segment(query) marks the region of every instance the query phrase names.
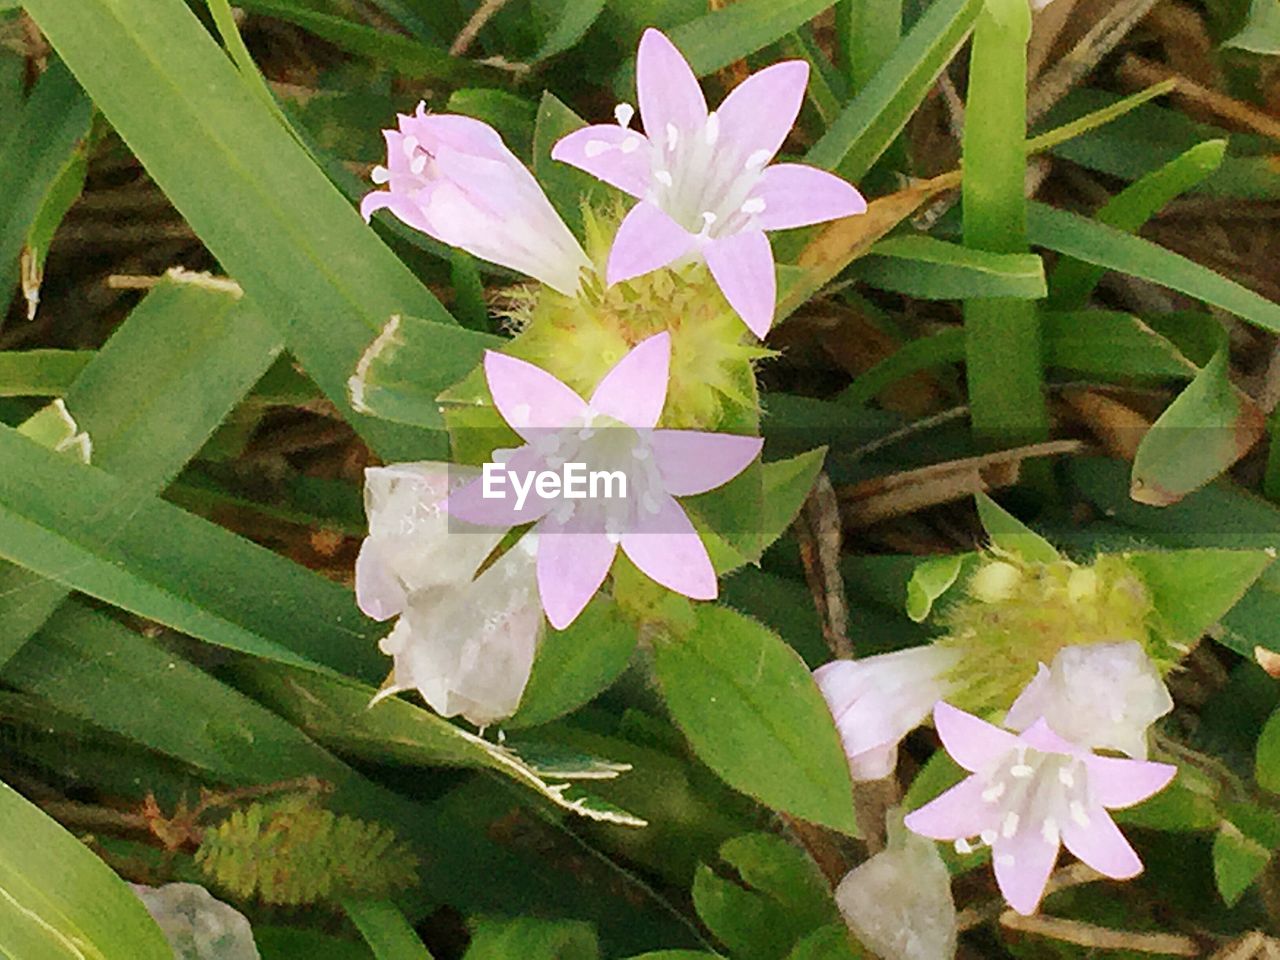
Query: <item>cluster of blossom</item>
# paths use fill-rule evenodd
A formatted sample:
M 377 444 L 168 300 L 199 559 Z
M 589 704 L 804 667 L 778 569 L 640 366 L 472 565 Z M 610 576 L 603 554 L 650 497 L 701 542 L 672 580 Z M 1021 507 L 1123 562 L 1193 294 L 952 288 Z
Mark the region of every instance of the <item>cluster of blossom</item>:
M 957 651 L 941 644 L 824 665 L 815 673 L 844 743 L 855 779 L 874 779 L 888 775 L 895 766 L 898 742 L 931 714 L 936 731 L 949 755 L 969 774 L 962 782 L 904 818 L 907 829 L 926 838 L 951 841 L 959 854 L 990 846 L 997 884 L 1011 907 L 1025 915 L 1036 911 L 1062 846 L 1103 875 L 1126 880 L 1141 872 L 1141 862 L 1107 811 L 1136 804 L 1167 786 L 1177 768 L 1146 760 L 1149 725 L 1172 709 L 1172 700 L 1153 663 L 1138 642 L 1123 641 L 1064 647 L 1049 666 L 1043 665 L 996 726 L 947 703 Z M 1100 755 L 1105 748 L 1125 756 Z
M 400 618 L 381 648 L 396 659 L 387 693 L 415 687 L 438 712 L 486 724 L 513 714 L 527 681 L 545 617 L 556 630 L 568 627 L 601 588 L 620 549 L 634 566 L 661 586 L 694 599 L 714 599 L 718 592 L 716 574 L 702 539 L 676 498 L 716 489 L 743 471 L 760 454 L 760 437 L 684 429 L 661 429 L 676 346 L 666 331 L 671 308 L 655 303 L 647 335 L 631 338 L 628 351 L 584 395 L 539 365 L 496 351 L 485 354 L 484 375 L 494 407 L 524 445 L 492 454 L 512 477 L 573 464 L 624 476 L 629 493 L 621 504 L 541 496 L 491 497 L 482 480 L 442 463 L 399 464 L 369 469 L 365 493 L 370 530 L 357 565 L 357 595 L 363 611 L 378 619 Z M 768 333 L 777 298 L 774 261 L 766 233 L 865 212 L 866 202 L 854 187 L 827 172 L 799 164 L 771 164 L 800 111 L 809 72 L 804 61 L 778 63 L 746 79 L 710 113 L 693 71 L 674 45 L 657 30 L 648 30 L 640 42 L 635 72 L 643 132 L 630 128 L 634 107 L 619 105 L 615 124 L 587 126 L 559 140 L 551 157 L 584 170 L 638 200 L 617 227 L 604 269 L 607 288 L 667 267 L 705 266 L 731 309 L 757 337 Z M 584 299 L 594 265 L 535 180 L 491 127 L 466 116 L 429 114 L 422 105 L 386 132 L 387 162 L 372 172 L 377 189 L 360 206 L 366 219 L 381 208 L 438 240 L 527 275 L 566 298 Z M 513 548 L 503 542 L 506 530 L 534 523 Z

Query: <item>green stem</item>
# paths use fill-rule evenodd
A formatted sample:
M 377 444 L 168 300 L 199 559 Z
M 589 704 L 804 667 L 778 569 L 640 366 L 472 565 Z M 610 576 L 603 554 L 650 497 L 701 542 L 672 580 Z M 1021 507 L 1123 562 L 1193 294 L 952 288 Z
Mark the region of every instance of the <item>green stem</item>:
M 989 0 L 978 16 L 973 38 L 963 151 L 963 187 L 964 241 L 971 248 L 1003 253 L 1028 252 L 1025 186 L 1026 46 L 1030 31 L 1030 11 L 1026 0 Z M 1040 441 L 1048 436 L 1048 416 L 1044 398 L 1037 306 L 1028 300 L 973 299 L 965 302 L 966 356 L 971 417 L 975 435 L 985 442 L 1002 445 Z

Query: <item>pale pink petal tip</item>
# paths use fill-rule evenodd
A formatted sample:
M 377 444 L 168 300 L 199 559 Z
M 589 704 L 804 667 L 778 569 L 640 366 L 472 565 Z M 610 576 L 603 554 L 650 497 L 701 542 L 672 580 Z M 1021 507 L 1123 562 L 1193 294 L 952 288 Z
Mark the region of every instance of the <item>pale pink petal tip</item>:
M 657 465 L 667 491 L 676 496 L 696 495 L 719 487 L 738 475 L 758 457 L 763 445 L 763 438 L 692 431 L 660 430 L 655 432 L 651 441 Z
M 962 767 L 971 772 L 977 772 L 991 765 L 1017 746 L 1018 737 L 994 726 L 945 702 L 938 702 L 934 709 L 934 724 L 947 751 Z
M 776 275 L 772 251 L 768 239 L 762 231 L 754 230 L 722 237 L 707 245 L 704 254 L 709 269 L 729 304 L 739 315 L 754 334 L 763 339 L 771 326 L 776 303 Z
M 646 133 L 651 140 L 659 141 L 667 136 L 668 124 L 679 131 L 691 131 L 701 126 L 707 118 L 706 102 L 696 77 L 685 58 L 669 39 L 657 29 L 649 28 L 644 32 L 639 45 L 636 68 L 636 82 L 641 118 Z
M 669 379 L 670 335 L 664 331 L 639 343 L 611 368 L 600 381 L 591 397 L 590 404 L 594 410 L 637 429 L 648 429 L 655 426 L 664 407 Z

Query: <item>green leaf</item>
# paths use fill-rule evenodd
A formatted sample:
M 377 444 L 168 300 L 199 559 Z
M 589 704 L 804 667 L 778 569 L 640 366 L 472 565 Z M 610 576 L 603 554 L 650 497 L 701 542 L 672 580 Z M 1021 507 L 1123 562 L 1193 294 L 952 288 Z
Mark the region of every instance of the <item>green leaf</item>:
M 1267 721 L 1259 737 L 1256 752 L 1255 778 L 1259 786 L 1273 793 L 1280 794 L 1280 710 L 1276 710 Z
M 792 523 L 807 498 L 824 463 L 827 451 L 824 446 L 786 459 L 770 461 L 763 465 L 764 508 L 761 517 L 762 551 L 776 541 Z
M 571 229 L 581 234 L 583 226 L 582 202 L 607 196 L 609 188 L 600 181 L 581 170 L 551 158 L 551 151 L 555 143 L 564 136 L 585 125 L 585 120 L 548 91 L 543 93 L 537 112 L 533 143 L 533 168 L 536 177 L 554 206 Z
M 559 807 L 593 820 L 634 827 L 646 826 L 646 821 L 601 799 L 569 787 L 568 780 L 610 779 L 630 769 L 628 765 L 596 760 L 585 775 L 581 757 L 575 761 L 576 770 L 551 769 L 544 772 L 521 756 L 516 743 L 494 744 L 404 700 L 392 697 L 369 708 L 377 690 L 356 682 L 276 664 L 249 663 L 239 673 L 257 697 L 314 738 L 355 757 L 410 765 L 459 766 L 494 770 L 531 789 Z M 530 752 L 536 758 L 539 752 L 536 746 Z
M 164 280 L 140 303 L 66 389 L 66 408 L 92 442 L 94 466 L 116 473 L 106 511 L 81 500 L 86 522 L 99 540 L 111 536 L 110 514 L 120 523 L 135 497 L 145 497 L 163 488 L 205 443 L 221 421 L 271 365 L 282 347 L 277 333 L 248 303 L 238 301 L 225 290 L 209 289 L 198 284 Z M 26 640 L 67 595 L 68 587 L 7 566 L 0 568 L 0 663 Z M 56 490 L 80 500 L 80 474 L 64 475 L 42 491 L 28 486 L 22 497 L 57 496 Z M 56 568 L 76 570 L 72 547 L 47 541 L 46 560 Z M 123 568 L 113 572 L 117 581 L 129 576 Z
M 838 919 L 827 883 L 814 862 L 804 851 L 776 834 L 752 833 L 730 839 L 721 846 L 720 855 L 749 887 L 764 894 L 785 908 L 793 923 L 804 930 Z
M 1087 375 L 1120 380 L 1191 379 L 1198 369 L 1168 340 L 1138 318 L 1126 313 L 1091 309 L 1067 312 L 1043 311 L 1041 317 L 1046 365 Z
M 0 303 L 6 306 L 18 276 L 19 257 L 31 229 L 60 177 L 81 151 L 90 131 L 93 107 L 69 71 L 61 63 L 54 63 L 37 81 L 12 132 L 0 142 L 0 173 L 6 184 L 0 194 Z M 37 251 L 42 261 L 47 250 Z
M 694 630 L 679 638 L 667 637 L 654 645 L 654 667 L 668 707 L 699 758 L 730 785 L 775 808 L 856 836 L 849 769 L 827 707 L 802 659 L 789 646 L 762 625 L 724 607 L 698 605 Z
M 962 327 L 954 327 L 909 341 L 892 354 L 855 378 L 853 382 L 838 398 L 839 403 L 857 407 L 865 406 L 889 386 L 917 373 L 937 367 L 963 362 L 965 354 L 965 334 Z
M 1105 204 L 1095 215 L 1096 221 L 1133 234 L 1170 201 L 1201 183 L 1221 165 L 1227 146 L 1227 140 L 1208 140 L 1191 148 L 1173 160 L 1130 185 Z M 1083 308 L 1106 269 L 1067 257 L 1058 263 L 1050 282 L 1050 303 L 1058 309 L 1069 310 Z
M 359 412 L 401 423 L 432 428 L 440 422 L 440 406 L 436 399 L 440 382 L 454 383 L 477 366 L 486 348 L 498 348 L 503 339 L 458 327 L 451 327 L 412 317 L 395 315 L 386 324 L 361 357 L 348 383 L 352 407 Z
M 519 917 L 512 919 L 482 919 L 473 926 L 471 941 L 463 956 L 463 960 L 572 960 L 598 960 L 600 952 L 595 932 L 590 924 L 575 921 L 547 920 L 530 917 Z
M 976 21 L 971 49 L 966 112 L 982 121 L 965 125 L 962 141 L 963 236 L 965 245 L 978 250 L 1017 255 L 1027 253 L 1026 156 L 1025 152 L 1027 48 L 1031 27 L 1031 9 L 1019 0 L 989 0 Z M 1030 303 L 1004 298 L 967 299 L 963 309 L 966 334 L 966 375 L 972 432 L 982 443 L 1006 446 L 1048 439 L 1049 421 L 1045 401 L 1038 312 Z
M 345 17 L 308 9 L 301 4 L 277 0 L 237 0 L 235 5 L 248 11 L 290 22 L 346 51 L 362 56 L 412 79 L 438 79 L 460 84 L 478 84 L 499 82 L 503 76 L 501 72 L 462 57 L 451 56 L 446 49 L 419 38 L 411 39 L 399 34 L 372 28 L 355 22 Z
M 1234 36 L 1223 42 L 1222 47 L 1235 48 L 1262 55 L 1273 55 L 1280 54 L 1280 4 L 1275 0 L 1252 0 L 1244 27 Z
M 862 960 L 867 956 L 858 945 L 853 942 L 848 929 L 843 921 L 821 927 L 814 931 L 797 943 L 795 947 L 788 956 L 788 960 Z
M 76 958 L 80 960 L 172 960 L 172 950 L 142 904 L 126 885 L 87 847 L 8 786 L 0 782 L 0 821 L 5 825 L 0 835 L 0 953 L 13 958 Z
M 143 496 L 100 468 L 73 463 L 6 428 L 0 428 L 0 457 L 9 469 L 0 472 L 0 555 L 62 585 L 48 595 L 40 585 L 18 585 L 12 594 L 18 608 L 1 622 L 10 651 L 46 618 L 71 587 L 199 638 L 240 651 L 318 670 L 321 663 L 358 676 L 379 676 L 385 662 L 375 647 L 376 630 L 358 613 L 350 590 L 157 498 Z
M 546 723 L 585 704 L 613 683 L 627 667 L 638 639 L 636 628 L 622 617 L 614 601 L 598 596 L 566 630 L 548 630 L 540 645 L 531 675 L 517 713 L 503 723 L 504 730 L 512 730 Z
M 531 58 L 531 63 L 540 63 L 569 50 L 578 43 L 603 12 L 606 0 L 561 0 L 560 9 L 537 51 Z
M 1028 563 L 1054 563 L 1061 559 L 1060 553 L 1049 542 L 1029 528 L 985 494 L 980 492 L 975 498 L 980 520 L 993 547 L 1000 552 L 1013 555 Z
M 862 178 L 903 129 L 966 38 L 983 6 L 983 0 L 939 0 L 929 6 L 884 64 L 805 156 L 806 163 L 836 172 L 853 182 Z
M 444 451 L 444 433 L 398 428 L 356 415 L 347 400 L 346 383 L 364 349 L 393 314 L 414 315 L 440 325 L 442 336 L 455 334 L 449 314 L 364 224 L 348 202 L 268 108 L 258 99 L 182 0 L 31 0 L 26 8 L 100 108 L 219 261 L 244 288 L 248 296 L 284 334 L 290 350 L 338 409 L 385 458 L 419 458 Z M 424 389 L 448 386 L 424 382 Z M 156 111 L 158 97 L 166 108 Z
M 1029 235 L 1031 243 L 1110 270 L 1114 270 L 1159 284 L 1232 313 L 1265 330 L 1280 333 L 1280 306 L 1206 267 L 1150 242 L 1082 216 L 1032 202 L 1029 206 Z
M 1036 254 L 1004 254 L 972 249 L 926 236 L 902 236 L 882 240 L 873 247 L 867 256 L 856 261 L 854 276 L 872 286 L 924 299 L 962 299 L 978 297 L 1006 297 L 1031 300 L 1043 298 L 1047 294 L 1042 260 Z
M 1226 471 L 1250 450 L 1266 431 L 1265 415 L 1251 399 L 1234 386 L 1229 377 L 1229 354 L 1223 349 L 1196 376 L 1160 416 L 1141 440 L 1134 459 L 1130 494 L 1136 501 L 1154 506 L 1167 506 L 1208 483 Z
M 1190 647 L 1225 616 L 1275 560 L 1266 550 L 1235 550 L 1206 548 L 1157 552 L 1124 553 L 1125 558 L 1140 574 L 1159 613 L 1162 629 L 1174 644 Z
M 833 5 L 836 0 L 739 0 L 733 4 L 684 22 L 668 32 L 670 38 L 683 54 L 697 76 L 706 76 L 758 51 L 788 34 Z M 634 80 L 635 60 L 632 56 L 620 70 L 613 85 L 616 90 L 632 88 Z
M 1267 866 L 1273 852 L 1244 834 L 1232 823 L 1224 821 L 1215 836 L 1212 851 L 1214 877 L 1217 888 L 1227 906 L 1234 906 Z
M 965 564 L 965 555 L 956 554 L 927 559 L 915 567 L 907 586 L 906 614 L 913 622 L 920 623 L 927 619 L 935 601 L 955 584 Z
M 431 960 L 431 956 L 401 911 L 391 901 L 344 900 L 342 904 L 343 909 L 370 947 L 376 960 Z
M 42 349 L 22 351 L 0 351 L 0 397 L 15 396 L 61 396 L 94 356 L 94 351 Z

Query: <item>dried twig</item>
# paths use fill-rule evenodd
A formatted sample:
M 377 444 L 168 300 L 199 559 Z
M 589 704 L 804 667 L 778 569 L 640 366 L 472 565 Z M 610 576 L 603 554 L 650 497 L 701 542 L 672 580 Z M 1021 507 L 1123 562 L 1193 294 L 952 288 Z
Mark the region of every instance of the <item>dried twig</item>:
M 1174 95 L 1182 97 L 1222 119 L 1274 139 L 1280 140 L 1280 120 L 1248 104 L 1206 87 L 1161 64 L 1130 54 L 1122 62 L 1118 71 L 1119 75 L 1128 82 L 1143 86 L 1169 79 L 1174 80 L 1176 84 Z
M 1032 458 L 1075 454 L 1087 449 L 1087 444 L 1078 440 L 1059 440 L 1025 446 L 977 457 L 965 458 L 879 477 L 845 487 L 838 492 L 846 529 L 855 529 L 938 505 L 964 499 L 977 493 L 1012 485 L 1018 481 L 1022 461 Z
M 847 659 L 853 657 L 854 651 L 848 635 L 848 606 L 839 563 L 842 550 L 842 532 L 837 498 L 826 472 L 821 472 L 805 505 L 797 527 L 806 577 L 821 619 L 824 637 L 834 657 Z
M 1000 914 L 999 923 L 1006 929 L 1033 934 L 1094 949 L 1120 950 L 1188 957 L 1201 956 L 1201 949 L 1197 941 L 1185 935 L 1117 930 L 1079 921 L 1036 914 L 1026 917 L 1010 909 Z
M 449 50 L 450 56 L 462 56 L 469 47 L 485 24 L 505 6 L 508 0 L 484 0 L 455 38 Z
M 1033 123 L 1041 117 L 1118 45 L 1134 26 L 1139 23 L 1159 0 L 1129 0 L 1117 4 L 1091 28 L 1081 40 L 1051 68 L 1043 72 L 1028 95 L 1028 124 Z

